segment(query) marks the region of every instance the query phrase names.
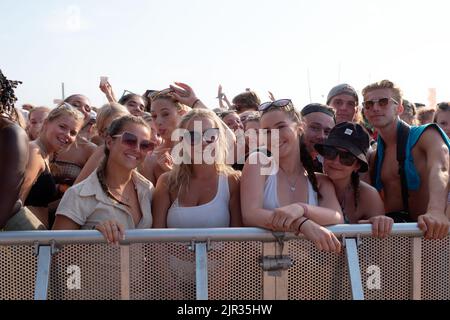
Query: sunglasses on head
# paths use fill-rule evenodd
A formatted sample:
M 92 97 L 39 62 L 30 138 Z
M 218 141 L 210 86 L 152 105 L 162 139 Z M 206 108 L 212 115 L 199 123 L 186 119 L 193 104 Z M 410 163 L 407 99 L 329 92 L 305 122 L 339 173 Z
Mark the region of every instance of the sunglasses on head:
M 289 99 L 281 99 L 279 100 L 271 101 L 263 103 L 259 106 L 258 111 L 262 111 L 263 112 L 267 110 L 271 107 L 276 107 L 280 108 L 288 106 L 292 106 L 292 101 Z
M 211 129 L 207 129 L 202 133 L 195 131 L 187 131 L 184 135 L 183 139 L 187 141 L 192 145 L 196 145 L 200 143 L 201 141 L 207 144 L 209 144 L 213 143 L 217 141 L 219 137 L 219 129 L 217 128 L 209 128 Z
M 331 146 L 323 146 L 322 152 L 321 155 L 326 159 L 331 161 L 335 159 L 339 154 L 339 160 L 342 165 L 347 166 L 352 166 L 355 162 L 357 160 L 355 156 L 351 153 L 347 151 L 343 151 Z
M 370 110 L 377 102 L 380 107 L 386 107 L 391 99 L 396 105 L 399 102 L 392 98 L 380 98 L 382 99 L 374 100 L 367 100 L 361 103 L 366 110 Z
M 122 132 L 124 133 L 112 136 L 114 138 L 122 137 L 121 138 L 121 143 L 126 146 L 132 148 L 136 148 L 139 144 L 139 149 L 143 152 L 148 152 L 153 150 L 155 146 L 155 144 L 149 140 L 143 140 L 139 141 L 138 137 L 134 134 L 129 132 Z

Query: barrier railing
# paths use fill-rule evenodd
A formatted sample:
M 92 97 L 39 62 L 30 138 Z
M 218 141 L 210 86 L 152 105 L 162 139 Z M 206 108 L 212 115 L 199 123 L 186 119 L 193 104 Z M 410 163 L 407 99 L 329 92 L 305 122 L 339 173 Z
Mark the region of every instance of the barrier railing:
M 125 240 L 118 246 L 108 245 L 98 231 L 40 231 L 0 232 L 0 299 L 182 299 L 186 300 L 201 299 L 259 300 L 266 299 L 450 299 L 450 238 L 434 241 L 424 239 L 416 224 L 394 224 L 391 236 L 383 240 L 371 238 L 371 225 L 338 225 L 328 228 L 341 239 L 345 250 L 340 254 L 319 252 L 310 241 L 289 233 L 274 233 L 257 228 L 183 229 L 152 229 L 127 231 Z

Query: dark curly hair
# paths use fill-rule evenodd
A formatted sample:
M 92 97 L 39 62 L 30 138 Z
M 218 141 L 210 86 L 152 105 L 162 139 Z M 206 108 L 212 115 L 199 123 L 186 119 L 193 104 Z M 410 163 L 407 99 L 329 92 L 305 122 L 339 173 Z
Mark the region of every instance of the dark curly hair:
M 14 104 L 17 100 L 17 97 L 15 95 L 14 90 L 17 86 L 17 85 L 23 83 L 20 81 L 16 81 L 8 80 L 0 68 L 0 113 L 4 114 L 12 120 L 12 121 L 17 122 L 18 120 L 18 115 L 16 109 L 14 108 Z

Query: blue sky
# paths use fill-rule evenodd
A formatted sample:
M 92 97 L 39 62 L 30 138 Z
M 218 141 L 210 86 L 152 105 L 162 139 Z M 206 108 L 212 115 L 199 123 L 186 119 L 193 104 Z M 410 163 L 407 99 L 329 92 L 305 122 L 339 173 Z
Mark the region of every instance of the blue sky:
M 126 1 L 0 0 L 0 39 L 0 67 L 7 76 L 24 82 L 17 91 L 18 105 L 26 102 L 52 106 L 53 98 L 61 98 L 61 82 L 65 82 L 66 94 L 83 93 L 89 97 L 94 105 L 100 106 L 107 101 L 98 88 L 99 76 L 108 76 L 118 96 L 125 89 L 139 93 L 149 89 L 163 89 L 174 81 L 182 81 L 192 85 L 198 96 L 211 107 L 217 107 L 217 86 L 221 83 L 230 99 L 248 87 L 257 91 L 263 101 L 268 100 L 267 91 L 271 90 L 277 98 L 292 98 L 295 104 L 300 108 L 311 101 L 323 103 L 330 88 L 338 83 L 347 82 L 359 90 L 371 82 L 387 78 L 399 84 L 409 100 L 427 102 L 428 88 L 436 88 L 438 101 L 450 100 L 450 41 L 449 4 L 446 0 L 410 1 L 305 0 L 251 1 L 178 0 L 168 1 L 132 0 Z

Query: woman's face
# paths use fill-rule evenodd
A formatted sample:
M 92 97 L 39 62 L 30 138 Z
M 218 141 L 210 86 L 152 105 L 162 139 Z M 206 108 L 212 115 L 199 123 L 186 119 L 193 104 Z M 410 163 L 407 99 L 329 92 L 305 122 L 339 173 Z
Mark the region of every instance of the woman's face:
M 446 136 L 450 138 L 450 111 L 440 111 L 437 115 L 436 123 L 440 126 L 439 127 L 448 135 Z
M 165 99 L 158 99 L 152 102 L 152 109 L 151 113 L 156 127 L 160 136 L 161 136 L 164 141 L 170 141 L 172 132 L 176 129 L 181 119 L 181 115 L 177 108 L 175 104 L 169 100 Z
M 132 115 L 137 116 L 142 116 L 143 113 L 145 109 L 145 103 L 143 98 L 138 96 L 132 96 L 125 104 L 125 106 Z
M 108 136 L 106 140 L 107 147 L 109 148 L 110 154 L 110 160 L 129 170 L 132 170 L 139 166 L 144 160 L 151 147 L 151 143 L 150 139 L 151 137 L 149 128 L 140 124 L 130 123 L 125 124 L 120 132 L 112 137 Z
M 239 129 L 243 129 L 243 126 L 239 116 L 235 113 L 234 112 L 227 115 L 223 118 L 224 123 L 231 129 L 234 131 L 238 130 Z
M 186 130 L 183 137 L 184 148 L 190 149 L 191 159 L 194 155 L 193 163 L 204 163 L 204 157 L 210 156 L 215 157 L 215 149 L 218 145 L 220 130 L 218 126 L 210 118 L 195 118 L 188 122 L 185 128 Z M 207 163 L 211 163 L 215 160 L 210 159 Z M 208 152 L 204 152 L 206 148 L 208 148 Z
M 67 102 L 79 110 L 83 115 L 86 122 L 90 120 L 89 114 L 91 110 L 90 103 L 90 102 L 88 98 L 82 95 L 77 95 L 72 98 Z
M 61 116 L 51 121 L 45 121 L 45 122 L 42 128 L 42 134 L 44 134 L 53 152 L 59 151 L 62 149 L 67 149 L 75 140 L 78 133 L 81 129 L 83 123 L 82 120 L 76 120 L 73 116 L 69 115 L 61 115 Z
M 270 111 L 263 114 L 260 121 L 260 126 L 263 131 L 267 130 L 266 142 L 264 141 L 259 141 L 262 145 L 266 143 L 269 150 L 274 154 L 278 153 L 280 158 L 285 157 L 298 149 L 299 141 L 299 135 L 301 130 L 299 124 L 292 120 L 286 112 L 281 110 L 273 110 L 275 111 Z M 278 140 L 276 138 L 278 133 Z
M 359 162 L 357 161 L 356 157 L 352 156 L 354 160 L 353 164 L 347 165 L 341 163 L 341 155 L 335 155 L 334 159 L 330 159 L 334 157 L 327 156 L 325 151 L 324 153 L 324 163 L 323 165 L 324 169 L 324 173 L 326 173 L 331 180 L 338 180 L 345 179 L 351 177 L 352 172 L 359 170 L 360 166 Z M 337 149 L 338 152 L 345 153 L 346 157 L 350 158 L 348 150 L 339 147 L 335 148 L 330 146 L 331 149 Z M 329 153 L 333 155 L 333 152 Z

